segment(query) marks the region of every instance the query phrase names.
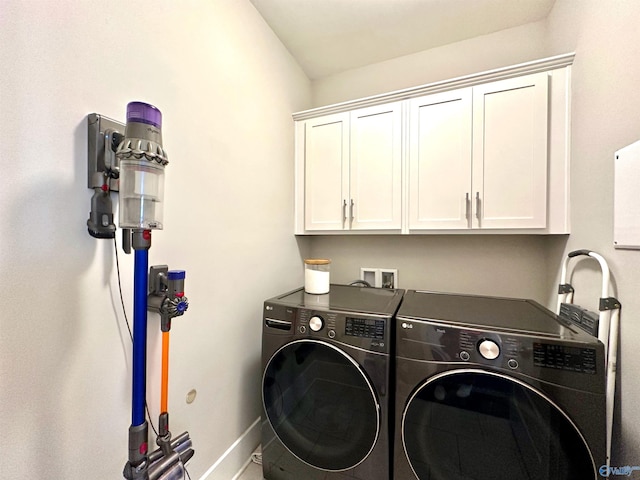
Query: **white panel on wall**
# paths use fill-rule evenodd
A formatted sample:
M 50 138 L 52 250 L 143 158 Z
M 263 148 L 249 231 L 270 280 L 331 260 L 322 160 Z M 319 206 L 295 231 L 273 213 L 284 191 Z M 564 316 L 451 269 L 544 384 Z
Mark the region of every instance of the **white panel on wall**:
M 614 213 L 614 248 L 640 249 L 640 195 L 638 195 L 638 185 L 640 185 L 640 140 L 619 150 L 615 154 Z

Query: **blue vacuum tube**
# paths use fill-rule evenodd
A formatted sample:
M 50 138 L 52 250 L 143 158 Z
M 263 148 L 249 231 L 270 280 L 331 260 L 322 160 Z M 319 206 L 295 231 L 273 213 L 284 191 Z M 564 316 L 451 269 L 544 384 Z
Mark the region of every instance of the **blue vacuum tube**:
M 127 120 L 124 140 L 119 144 L 116 155 L 120 161 L 120 201 L 119 224 L 121 228 L 150 230 L 163 228 L 164 169 L 168 163 L 167 156 L 162 146 L 162 114 L 156 107 L 142 102 L 130 102 L 127 106 Z

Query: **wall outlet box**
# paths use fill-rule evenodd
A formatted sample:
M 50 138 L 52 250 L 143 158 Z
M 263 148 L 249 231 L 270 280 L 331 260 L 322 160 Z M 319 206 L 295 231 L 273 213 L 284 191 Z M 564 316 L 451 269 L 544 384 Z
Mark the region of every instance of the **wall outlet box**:
M 360 279 L 366 281 L 370 286 L 375 287 L 376 285 L 378 273 L 376 268 L 368 268 L 364 267 L 360 269 Z
M 360 270 L 360 279 L 366 281 L 373 287 L 394 289 L 398 288 L 398 269 L 379 268 L 363 267 Z
M 398 288 L 398 269 L 380 269 L 380 287 L 385 288 L 393 289 Z

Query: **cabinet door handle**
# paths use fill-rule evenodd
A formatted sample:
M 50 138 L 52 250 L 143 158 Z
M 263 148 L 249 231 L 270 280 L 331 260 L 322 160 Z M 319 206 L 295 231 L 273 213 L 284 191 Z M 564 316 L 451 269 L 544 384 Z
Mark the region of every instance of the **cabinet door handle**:
M 345 227 L 347 218 L 347 202 L 345 198 L 343 201 L 342 211 L 343 209 L 343 228 Z
M 470 218 L 470 206 L 471 202 L 470 198 L 470 194 L 471 193 L 467 192 L 465 194 L 465 219 L 468 221 Z
M 481 220 L 482 215 L 481 214 L 481 200 L 479 194 L 479 192 L 476 192 L 476 216 L 478 220 L 479 223 Z
M 352 198 L 350 201 L 350 223 L 352 223 L 354 219 L 354 201 Z

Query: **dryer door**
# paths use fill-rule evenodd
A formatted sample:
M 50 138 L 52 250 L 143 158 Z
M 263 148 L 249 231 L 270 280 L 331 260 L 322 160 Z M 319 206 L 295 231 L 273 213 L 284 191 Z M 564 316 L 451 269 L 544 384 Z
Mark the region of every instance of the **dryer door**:
M 263 402 L 268 419 L 277 436 L 288 450 L 300 460 L 317 468 L 329 471 L 339 471 L 349 469 L 361 463 L 373 449 L 379 433 L 380 421 L 380 408 L 374 388 L 362 368 L 343 351 L 327 343 L 311 340 L 299 340 L 287 344 L 275 353 L 266 366 L 263 379 Z
M 406 455 L 417 478 L 421 480 L 489 480 L 498 479 L 544 480 L 597 479 L 596 467 L 585 441 L 575 424 L 544 394 L 511 377 L 479 370 L 454 370 L 431 377 L 414 392 L 405 406 L 402 423 L 402 437 Z

